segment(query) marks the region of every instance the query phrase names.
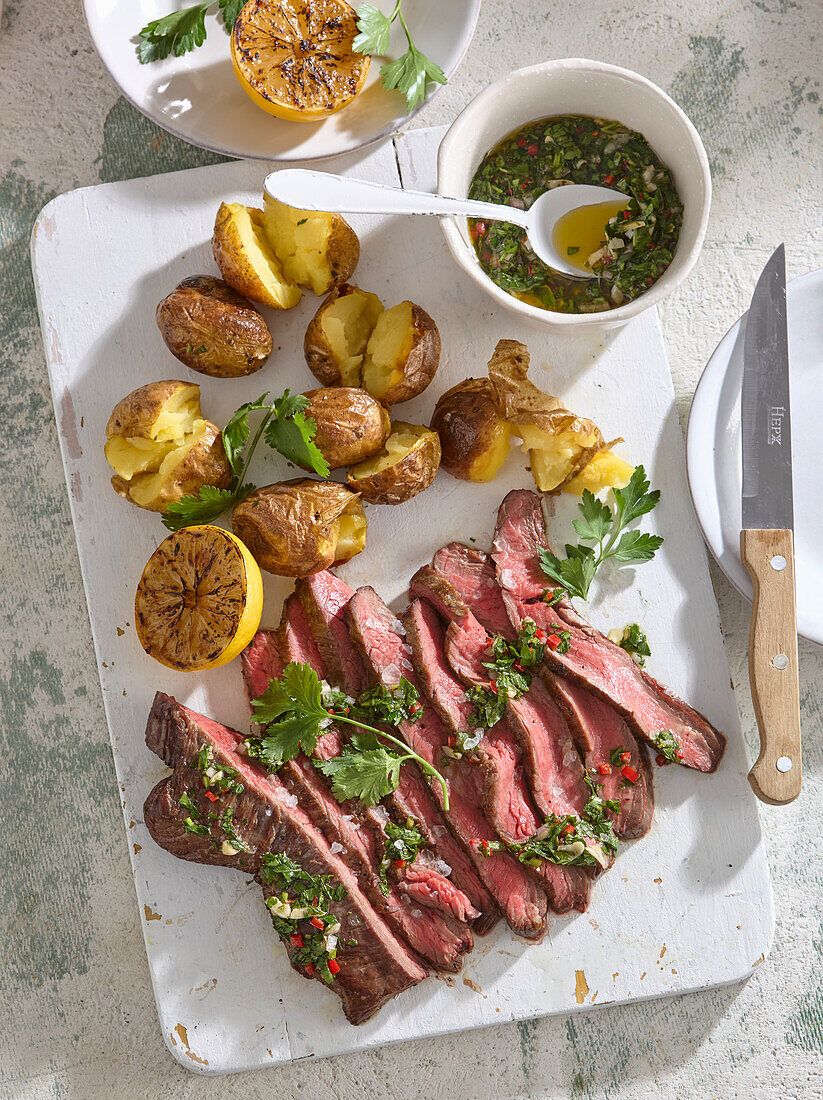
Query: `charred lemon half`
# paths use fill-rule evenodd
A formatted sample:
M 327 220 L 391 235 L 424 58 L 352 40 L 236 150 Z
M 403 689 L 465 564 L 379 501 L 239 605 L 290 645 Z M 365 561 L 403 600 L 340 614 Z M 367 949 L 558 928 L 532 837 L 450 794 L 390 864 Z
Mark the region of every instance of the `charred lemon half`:
M 253 638 L 261 620 L 263 591 L 260 569 L 246 546 L 234 535 L 216 526 L 202 525 L 183 529 L 167 537 L 150 558 L 142 574 L 135 597 L 135 621 L 139 640 L 147 653 L 165 666 L 180 671 L 200 671 L 226 664 L 239 654 Z
M 342 0 L 248 0 L 234 23 L 231 38 L 231 52 L 234 69 L 239 82 L 253 101 L 265 111 L 282 119 L 316 122 L 348 105 L 362 89 L 370 64 L 370 56 L 354 52 L 353 44 L 357 31 L 355 10 Z

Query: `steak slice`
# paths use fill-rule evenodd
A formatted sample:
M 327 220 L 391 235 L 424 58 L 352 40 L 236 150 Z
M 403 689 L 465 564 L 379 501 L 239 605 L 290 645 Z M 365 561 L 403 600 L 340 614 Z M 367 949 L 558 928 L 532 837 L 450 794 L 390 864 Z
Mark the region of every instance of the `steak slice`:
M 450 623 L 446 633 L 445 654 L 448 662 L 464 683 L 489 688 L 488 672 L 482 665 L 488 654 L 489 636 L 450 584 L 425 565 L 413 577 L 410 586 L 410 595 L 428 600 L 443 619 Z M 545 860 L 534 870 L 548 887 L 553 910 L 563 913 L 573 908 L 584 912 L 590 900 L 591 876 L 585 868 L 567 865 L 563 867 Z M 506 723 L 511 733 L 520 735 L 519 746 L 523 751 L 526 738 L 540 738 L 541 744 L 527 748 L 532 760 L 538 757 L 542 768 L 550 759 L 543 743 L 549 740 L 550 736 L 534 705 L 521 708 L 513 714 L 512 703 L 522 701 L 523 697 L 508 705 Z M 533 810 L 525 837 L 503 837 L 508 840 L 528 840 L 544 823 Z M 545 811 L 545 817 L 554 811 L 560 816 L 561 806 Z M 576 749 L 571 745 L 579 768 L 580 764 Z M 553 748 L 551 753 L 551 766 L 557 753 Z M 579 811 L 562 809 L 562 813 L 582 811 L 582 804 Z M 562 782 L 559 775 L 554 780 L 555 785 Z M 548 786 L 544 786 L 542 794 L 548 794 Z
M 439 969 L 451 972 L 461 969 L 461 955 L 472 947 L 471 935 L 465 924 L 453 920 L 453 906 L 446 887 L 437 895 L 443 899 L 439 913 L 432 907 L 422 910 L 392 883 L 384 895 L 379 873 L 384 841 L 382 827 L 385 811 L 370 809 L 353 800 L 341 804 L 335 799 L 325 778 L 302 753 L 282 766 L 279 775 L 316 826 L 358 877 L 372 903 L 388 922 L 396 934 L 401 935 L 417 953 Z M 272 676 L 279 677 L 288 660 L 319 663 L 315 670 L 323 678 L 325 670 L 318 650 L 314 647 L 299 601 L 293 596 L 286 601 L 281 626 L 277 633 L 260 632 L 244 655 L 244 672 L 249 692 L 260 688 L 259 666 Z M 339 752 L 345 739 L 331 726 L 318 742 L 318 758 L 327 759 Z M 464 907 L 471 908 L 468 899 L 464 899 Z
M 352 594 L 352 590 L 332 572 L 324 570 L 296 582 L 295 590 L 305 613 L 310 630 L 325 665 L 328 681 L 342 687 L 351 695 L 358 696 L 368 687 L 370 678 L 361 656 L 351 644 L 345 619 L 345 608 Z
M 438 805 L 419 769 L 410 762 L 400 768 L 400 783 L 391 798 L 399 815 L 411 817 L 438 855 L 451 869 L 451 881 L 469 897 L 472 904 L 482 915 L 476 926 L 478 933 L 485 934 L 499 919 L 499 912 L 492 896 L 482 881 L 470 857 L 449 829 Z M 402 627 L 374 590 L 366 586 L 353 594 L 346 610 L 353 642 L 360 649 L 376 683 L 396 685 L 403 676 L 416 687 L 417 683 L 407 643 L 395 630 Z M 425 738 L 429 726 L 433 727 L 431 738 L 447 736 L 435 712 L 422 699 L 423 709 L 415 723 L 403 722 L 398 727 L 401 736 L 413 749 L 417 738 Z
M 531 617 L 541 627 L 558 621 L 571 633 L 571 644 L 566 654 L 547 650 L 546 661 L 554 670 L 580 682 L 621 711 L 638 735 L 653 744 L 662 730 L 670 731 L 677 740 L 684 765 L 705 772 L 714 772 L 725 750 L 725 738 L 704 717 L 639 667 L 628 653 L 586 622 L 565 599 L 550 609 L 539 597 L 548 586 L 545 582 L 538 593 L 539 550 L 548 546 L 539 496 L 528 490 L 515 490 L 507 495 L 500 507 L 492 557 L 495 561 L 501 586 L 510 594 L 510 605 L 518 618 Z
M 654 809 L 654 797 L 651 766 L 647 752 L 637 740 L 622 715 L 614 708 L 580 684 L 559 675 L 544 665 L 540 677 L 564 713 L 585 765 L 601 786 L 603 798 L 619 800 L 621 809 L 614 825 L 615 833 L 624 840 L 644 835 L 650 827 Z M 523 623 L 516 609 L 497 585 L 494 562 L 487 553 L 453 543 L 438 551 L 434 559 L 436 570 L 444 575 L 487 630 L 512 638 Z M 623 784 L 619 769 L 611 767 L 611 751 L 620 747 L 630 754 L 629 763 L 641 776 L 634 785 Z
M 490 771 L 496 779 L 501 774 L 496 762 L 496 748 L 487 744 L 488 736 L 484 735 L 474 753 L 485 761 L 479 765 L 464 757 L 450 761 L 443 759 L 443 749 L 448 746 L 448 731 L 472 733 L 468 719 L 473 707 L 465 700 L 465 690 L 446 663 L 443 652 L 444 632 L 431 604 L 415 599 L 403 619 L 407 640 L 411 646 L 413 662 L 426 695 L 443 720 L 442 725 L 428 724 L 429 739 L 415 738 L 414 749 L 436 766 L 446 765 L 450 799 L 449 824 L 471 854 L 479 874 L 497 902 L 513 932 L 528 939 L 540 938 L 546 929 L 546 896 L 517 860 L 506 852 L 490 850 L 483 856 L 481 845 L 494 843 L 498 838 L 480 807 L 488 801 L 486 775 Z M 512 776 L 508 774 L 509 785 L 494 783 L 495 801 L 499 803 L 513 788 Z M 440 784 L 431 784 L 436 795 Z
M 329 988 L 340 997 L 345 1016 L 353 1025 L 367 1021 L 391 998 L 426 977 L 426 971 L 374 910 L 349 868 L 334 852 L 276 776 L 270 776 L 235 750 L 243 740 L 242 735 L 184 707 L 170 696 L 157 692 L 147 723 L 145 743 L 175 771 L 155 786 L 144 807 L 146 825 L 156 842 L 178 857 L 197 862 L 220 863 L 250 872 L 258 869 L 264 856 L 272 851 L 286 854 L 310 874 L 329 875 L 346 890 L 342 900 L 331 902 L 331 909 L 341 926 L 337 959 L 340 969 Z M 185 791 L 199 806 L 202 819 L 209 810 L 220 815 L 232 809 L 237 833 L 250 850 L 229 855 L 214 847 L 209 838 L 186 831 L 184 824 L 191 811 L 178 803 Z M 233 768 L 243 788 L 243 793 L 223 792 L 215 804 L 207 800 L 195 759 L 202 748 L 209 747 L 215 767 Z M 291 947 L 286 947 L 295 970 L 307 977 L 305 970 L 293 961 Z
M 403 870 L 398 885 L 399 890 L 424 906 L 440 911 L 449 911 L 454 918 L 463 923 L 481 917 L 479 911 L 473 908 L 464 894 L 433 867 L 418 859 Z

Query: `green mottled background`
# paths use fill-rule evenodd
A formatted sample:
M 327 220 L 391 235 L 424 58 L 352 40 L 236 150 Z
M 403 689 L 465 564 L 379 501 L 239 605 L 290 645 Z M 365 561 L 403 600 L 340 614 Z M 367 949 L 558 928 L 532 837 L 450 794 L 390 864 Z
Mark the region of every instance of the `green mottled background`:
M 0 373 L 3 445 L 0 449 L 0 600 L 4 637 L 0 661 L 0 806 L 0 918 L 6 926 L 0 945 L 0 1095 L 15 1098 L 301 1097 L 484 1098 L 823 1097 L 823 994 L 821 990 L 821 717 L 823 657 L 812 645 L 800 646 L 806 780 L 803 797 L 787 809 L 762 809 L 779 916 L 774 951 L 745 985 L 674 1000 L 498 1028 L 240 1077 L 205 1080 L 186 1073 L 167 1055 L 157 1025 L 138 920 L 38 330 L 28 248 L 31 223 L 47 199 L 70 188 L 210 163 L 218 158 L 181 144 L 155 128 L 119 97 L 91 48 L 77 1 L 6 0 L 0 33 Z M 490 79 L 512 68 L 552 57 L 588 56 L 634 67 L 670 91 L 691 116 L 706 142 L 716 183 L 715 205 L 703 256 L 690 280 L 662 312 L 683 420 L 702 365 L 724 331 L 746 306 L 757 273 L 776 243 L 785 239 L 791 276 L 823 265 L 823 61 L 820 0 L 721 0 L 548 3 L 544 0 L 485 0 L 476 39 L 455 79 L 415 121 L 416 126 L 445 122 Z M 756 742 L 744 668 L 749 607 L 713 572 L 750 750 Z

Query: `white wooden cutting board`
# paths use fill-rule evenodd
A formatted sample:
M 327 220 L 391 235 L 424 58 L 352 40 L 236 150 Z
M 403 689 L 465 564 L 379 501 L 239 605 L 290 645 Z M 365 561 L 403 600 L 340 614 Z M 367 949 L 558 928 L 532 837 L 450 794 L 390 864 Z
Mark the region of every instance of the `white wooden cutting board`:
M 656 771 L 657 811 L 649 837 L 624 847 L 612 871 L 596 884 L 589 913 L 554 919 L 545 942 L 529 948 L 501 926 L 478 945 L 454 981 L 428 980 L 384 1008 L 373 1021 L 356 1028 L 345 1023 L 336 996 L 291 971 L 254 884 L 236 872 L 185 864 L 154 846 L 142 823 L 142 800 L 166 770 L 142 741 L 146 716 L 157 688 L 228 724 L 248 729 L 239 663 L 199 677 L 166 671 L 142 653 L 133 628 L 133 594 L 143 565 L 166 533 L 158 517 L 130 506 L 114 494 L 102 450 L 108 412 L 126 392 L 153 379 L 182 378 L 200 383 L 204 413 L 220 425 L 240 403 L 265 391 L 316 386 L 302 359 L 302 334 L 319 301 L 309 293 L 294 311 L 269 315 L 276 351 L 263 371 L 247 380 L 223 381 L 194 375 L 169 355 L 154 323 L 155 304 L 185 276 L 215 270 L 209 245 L 215 213 L 221 199 L 258 203 L 265 165 L 237 162 L 83 189 L 56 198 L 42 212 L 33 231 L 33 264 L 57 422 L 152 980 L 164 1039 L 183 1066 L 205 1073 L 235 1071 L 506 1021 L 694 990 L 744 979 L 770 949 L 774 913 L 755 803 L 745 779 L 745 753 L 704 550 L 685 487 L 683 442 L 657 316 L 650 310 L 604 344 L 598 337 L 552 338 L 493 305 L 454 267 L 434 219 L 351 218 L 363 245 L 355 281 L 392 304 L 409 297 L 437 320 L 443 339 L 443 365 L 430 391 L 402 408 L 402 418 L 427 422 L 437 395 L 467 375 L 481 375 L 498 338 L 520 338 L 531 348 L 534 379 L 599 424 L 607 437 L 623 435 L 625 456 L 644 464 L 663 499 L 650 521 L 667 540 L 654 562 L 606 577 L 606 600 L 595 600 L 589 614 L 605 629 L 638 619 L 654 647 L 649 669 L 725 729 L 730 744 L 718 774 L 708 777 L 673 766 Z M 514 452 L 500 476 L 488 486 L 470 486 L 441 473 L 430 490 L 400 508 L 369 508 L 368 549 L 340 572 L 351 585 L 370 583 L 399 608 L 408 578 L 441 544 L 456 538 L 489 546 L 497 505 L 510 488 L 530 484 L 524 461 Z M 439 130 L 414 132 L 363 156 L 327 165 L 367 179 L 432 189 Z M 284 459 L 266 453 L 251 472 L 258 485 L 292 475 Z M 276 626 L 287 583 L 268 577 L 263 625 Z M 557 543 L 569 536 L 572 502 L 564 499 L 553 527 Z

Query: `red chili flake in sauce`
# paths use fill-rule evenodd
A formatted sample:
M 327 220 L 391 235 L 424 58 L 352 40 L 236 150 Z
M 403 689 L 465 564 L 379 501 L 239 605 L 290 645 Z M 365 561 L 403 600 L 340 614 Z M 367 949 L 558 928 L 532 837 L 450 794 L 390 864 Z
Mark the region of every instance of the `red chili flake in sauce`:
M 320 918 L 315 916 L 311 918 L 309 922 L 312 926 L 319 930 L 323 930 L 325 926 L 323 922 Z
M 566 823 L 564 830 L 565 834 L 568 835 L 572 834 L 574 831 L 574 826 L 570 823 Z
M 533 156 L 537 154 L 538 148 L 537 144 L 532 143 L 527 148 L 527 154 Z
M 524 670 L 524 666 L 519 662 L 514 662 L 513 666 L 515 670 L 519 672 L 523 672 Z
M 212 792 L 208 790 L 204 792 L 207 798 L 213 803 L 218 801 L 218 797 Z
M 315 971 L 315 966 L 311 963 L 307 963 L 304 968 L 307 975 L 312 976 Z
M 610 774 L 612 769 L 610 765 L 606 763 L 601 763 L 597 765 L 597 771 L 599 775 L 604 776 Z
M 521 137 L 517 141 L 517 145 L 522 148 L 526 145 L 526 139 Z
M 639 773 L 627 763 L 621 770 L 621 774 L 629 783 L 634 784 L 639 777 Z
M 561 643 L 561 638 L 557 634 L 553 634 L 548 637 L 547 642 L 548 645 L 553 651 L 557 649 Z
M 328 969 L 332 975 L 336 975 L 340 970 L 340 966 L 338 962 L 334 959 L 330 959 L 328 963 Z
M 497 695 L 498 691 L 495 681 L 491 681 L 489 686 L 491 691 Z
M 402 859 L 397 859 L 393 861 L 395 867 L 401 869 L 405 867 L 407 862 L 406 860 L 401 858 Z
M 290 937 L 290 942 L 293 947 L 300 948 L 304 947 L 304 942 L 302 934 L 298 933 L 293 933 Z
M 604 184 L 611 185 L 614 181 L 614 175 L 610 173 L 604 177 Z
M 545 640 L 546 636 L 545 632 L 539 628 L 535 630 L 536 637 L 540 640 Z
M 631 762 L 631 752 L 622 752 L 620 755 L 620 761 L 627 764 Z

